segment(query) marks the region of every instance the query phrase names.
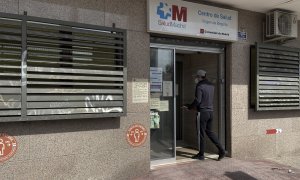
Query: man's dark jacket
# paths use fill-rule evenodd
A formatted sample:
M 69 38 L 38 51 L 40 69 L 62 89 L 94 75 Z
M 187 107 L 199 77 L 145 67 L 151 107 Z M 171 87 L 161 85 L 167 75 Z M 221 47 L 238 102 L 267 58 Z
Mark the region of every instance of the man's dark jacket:
M 196 86 L 195 94 L 195 98 L 192 104 L 188 105 L 188 109 L 196 109 L 198 112 L 213 111 L 213 107 L 214 89 L 214 85 L 206 79 L 203 80 L 198 82 Z

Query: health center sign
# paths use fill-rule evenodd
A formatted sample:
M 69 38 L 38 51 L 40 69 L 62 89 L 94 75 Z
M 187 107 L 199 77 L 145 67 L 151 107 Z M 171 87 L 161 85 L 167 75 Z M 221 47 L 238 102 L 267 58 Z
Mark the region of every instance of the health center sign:
M 238 12 L 236 11 L 220 8 L 199 4 L 176 0 L 148 0 L 148 31 L 156 33 L 169 34 L 184 36 L 194 37 L 226 41 L 237 41 L 238 37 Z

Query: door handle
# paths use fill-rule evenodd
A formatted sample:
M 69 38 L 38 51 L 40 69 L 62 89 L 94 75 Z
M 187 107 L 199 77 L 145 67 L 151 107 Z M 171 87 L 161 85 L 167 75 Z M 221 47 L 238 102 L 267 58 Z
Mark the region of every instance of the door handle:
M 223 79 L 219 79 L 220 84 L 225 84 L 225 79 L 221 78 Z

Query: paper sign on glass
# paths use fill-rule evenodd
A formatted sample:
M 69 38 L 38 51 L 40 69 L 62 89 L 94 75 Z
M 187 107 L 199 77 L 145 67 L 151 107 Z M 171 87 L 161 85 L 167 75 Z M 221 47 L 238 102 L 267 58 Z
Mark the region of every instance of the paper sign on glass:
M 160 101 L 160 107 L 159 111 L 163 112 L 164 111 L 169 111 L 169 101 Z
M 163 72 L 162 68 L 156 67 L 150 67 L 150 91 L 153 92 L 162 92 L 162 76 Z
M 160 109 L 160 99 L 158 98 L 151 98 L 150 101 L 150 109 Z
M 164 81 L 163 84 L 163 96 L 165 97 L 169 97 L 173 96 L 173 82 L 171 81 Z

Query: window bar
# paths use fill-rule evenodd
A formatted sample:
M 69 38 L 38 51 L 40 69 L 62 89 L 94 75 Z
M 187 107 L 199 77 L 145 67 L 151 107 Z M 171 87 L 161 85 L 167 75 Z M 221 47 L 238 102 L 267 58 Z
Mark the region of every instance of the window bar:
M 27 23 L 26 18 L 23 18 L 22 21 L 22 42 L 21 67 L 21 119 L 25 119 L 27 116 Z M 28 13 L 24 12 L 25 17 L 28 15 L 26 14 Z

